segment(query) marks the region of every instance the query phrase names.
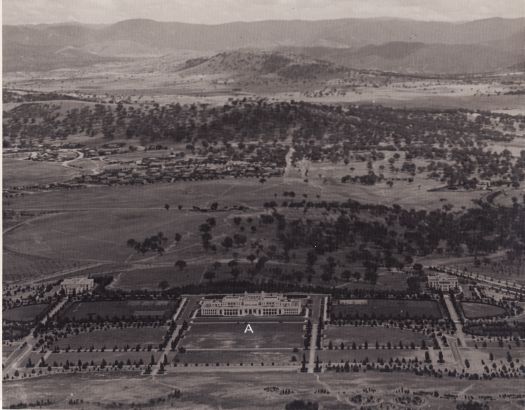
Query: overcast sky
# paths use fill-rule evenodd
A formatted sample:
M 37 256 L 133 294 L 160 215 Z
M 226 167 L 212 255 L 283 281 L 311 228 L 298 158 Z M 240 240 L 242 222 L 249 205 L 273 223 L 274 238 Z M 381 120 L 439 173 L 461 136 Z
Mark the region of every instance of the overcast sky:
M 110 23 L 132 18 L 145 18 L 163 21 L 172 21 L 213 24 L 235 21 L 249 21 L 273 19 L 305 19 L 309 20 L 342 18 L 395 17 L 423 20 L 462 21 L 494 17 L 525 17 L 525 0 L 3 0 L 2 14 L 4 24 L 30 24 L 75 21 L 86 23 Z

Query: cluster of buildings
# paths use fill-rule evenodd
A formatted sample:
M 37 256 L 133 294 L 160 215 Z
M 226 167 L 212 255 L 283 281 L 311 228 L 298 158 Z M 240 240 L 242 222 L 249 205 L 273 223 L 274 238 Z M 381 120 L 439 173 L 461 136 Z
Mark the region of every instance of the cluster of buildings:
M 148 158 L 144 158 L 131 164 L 122 163 L 119 167 L 105 169 L 102 173 L 91 175 L 82 175 L 74 180 L 78 183 L 83 183 L 113 185 L 142 184 L 161 182 L 173 182 L 183 180 L 202 180 L 219 179 L 227 177 L 264 177 L 281 176 L 282 170 L 273 163 L 265 165 L 245 162 L 233 162 L 223 158 L 205 159 Z
M 203 299 L 201 303 L 200 310 L 201 316 L 276 316 L 283 315 L 288 316 L 301 314 L 303 309 L 301 299 L 294 299 L 280 294 L 260 292 L 262 293 L 246 293 L 238 295 L 227 295 L 220 298 L 210 299 Z
M 82 293 L 89 292 L 93 289 L 95 284 L 94 279 L 90 278 L 82 277 L 74 277 L 70 278 L 63 279 L 60 285 L 61 290 L 65 292 L 66 295 L 74 295 Z

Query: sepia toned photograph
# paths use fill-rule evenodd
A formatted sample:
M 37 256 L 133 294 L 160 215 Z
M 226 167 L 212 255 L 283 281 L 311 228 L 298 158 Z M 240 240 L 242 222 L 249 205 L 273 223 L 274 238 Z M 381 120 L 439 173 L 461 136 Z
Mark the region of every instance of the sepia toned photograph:
M 181 409 L 298 410 L 525 410 L 525 0 L 2 0 L 2 409 L 152 410 Z

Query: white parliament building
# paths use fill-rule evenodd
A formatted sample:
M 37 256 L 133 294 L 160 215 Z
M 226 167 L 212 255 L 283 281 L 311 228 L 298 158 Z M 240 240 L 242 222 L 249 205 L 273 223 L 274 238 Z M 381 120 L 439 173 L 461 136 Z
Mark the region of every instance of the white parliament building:
M 300 315 L 302 312 L 302 304 L 300 299 L 291 299 L 281 294 L 260 292 L 262 293 L 249 293 L 245 292 L 244 294 L 228 295 L 221 298 L 211 299 L 203 299 L 201 303 L 200 312 L 201 316 L 246 316 L 250 315 L 257 316 Z
M 439 273 L 440 274 L 434 274 L 428 275 L 428 284 L 430 288 L 440 290 L 446 292 L 458 288 L 458 279 L 455 277 Z

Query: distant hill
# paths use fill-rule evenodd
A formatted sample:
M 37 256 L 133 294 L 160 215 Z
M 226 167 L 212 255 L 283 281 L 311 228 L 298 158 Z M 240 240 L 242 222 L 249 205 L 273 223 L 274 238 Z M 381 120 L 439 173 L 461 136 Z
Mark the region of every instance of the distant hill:
M 462 49 L 472 56 L 491 51 L 496 53 L 492 59 L 480 58 L 475 71 L 491 71 L 516 64 L 513 60 L 515 54 L 523 54 L 523 46 L 519 44 L 523 38 L 525 19 L 508 19 L 495 18 L 463 23 L 428 22 L 398 19 L 351 19 L 308 21 L 275 21 L 243 22 L 214 25 L 208 25 L 162 22 L 141 19 L 124 21 L 108 25 L 90 25 L 72 24 L 3 26 L 4 58 L 4 71 L 23 69 L 26 64 L 31 63 L 27 69 L 39 68 L 38 61 L 43 60 L 42 69 L 90 64 L 110 58 L 168 55 L 183 50 L 201 51 L 206 53 L 227 51 L 244 48 L 271 49 L 285 47 L 311 48 L 316 47 L 326 48 L 327 55 L 333 55 L 337 49 L 347 56 L 351 54 L 357 68 L 382 68 L 403 71 L 428 70 L 443 58 L 454 58 L 462 55 Z M 78 49 L 80 63 L 71 58 L 60 57 L 53 62 L 52 54 L 68 47 Z M 438 65 L 439 71 L 448 72 L 453 63 Z M 346 57 L 340 61 L 347 65 L 351 65 Z M 471 70 L 466 62 L 458 65 Z M 432 53 L 441 53 L 434 59 L 430 57 Z M 18 58 L 17 50 L 23 51 Z
M 371 69 L 384 71 L 406 73 L 455 74 L 491 72 L 505 71 L 513 67 L 525 58 L 525 53 L 519 51 L 510 47 L 500 48 L 482 45 L 446 44 L 428 44 L 416 42 L 392 42 L 379 45 L 368 45 L 363 47 L 346 49 L 322 47 L 302 48 L 286 48 L 285 50 L 313 58 L 322 59 L 343 66 L 356 69 Z
M 271 51 L 249 50 L 238 50 L 227 52 L 223 52 L 208 58 L 189 59 L 181 68 L 180 73 L 184 75 L 195 75 L 230 74 L 237 77 L 273 76 L 294 79 L 307 79 L 323 77 L 349 70 L 330 62 L 308 58 L 287 53 L 280 53 Z
M 85 51 L 85 50 L 70 46 L 63 47 L 59 49 L 51 46 L 40 46 L 36 47 L 29 45 L 4 42 L 3 47 L 3 69 L 5 72 L 20 71 L 42 71 L 63 68 L 71 68 L 82 67 L 91 65 L 120 60 L 115 57 L 107 57 Z

